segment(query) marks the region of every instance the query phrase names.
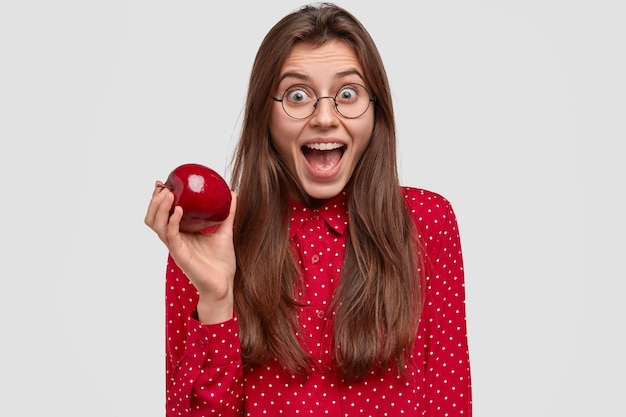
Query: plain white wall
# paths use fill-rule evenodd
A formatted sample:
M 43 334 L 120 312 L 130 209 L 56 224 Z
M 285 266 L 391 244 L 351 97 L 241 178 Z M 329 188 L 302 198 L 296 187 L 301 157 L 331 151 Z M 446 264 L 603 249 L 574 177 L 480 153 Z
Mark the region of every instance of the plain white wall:
M 3 2 L 0 6 L 0 139 L 2 275 L 0 292 L 2 408 L 14 416 L 49 414 L 104 416 L 163 415 L 164 363 L 163 310 L 165 248 L 142 222 L 153 184 L 182 162 L 203 162 L 227 176 L 252 60 L 262 37 L 274 22 L 301 4 L 295 1 L 258 2 L 70 1 Z M 481 417 L 616 415 L 623 410 L 625 350 L 622 302 L 624 286 L 624 153 L 626 101 L 623 10 L 620 1 L 430 1 L 338 1 L 360 18 L 375 38 L 385 61 L 395 99 L 403 183 L 437 191 L 452 201 L 459 221 L 465 257 L 469 338 L 473 371 L 475 415 Z

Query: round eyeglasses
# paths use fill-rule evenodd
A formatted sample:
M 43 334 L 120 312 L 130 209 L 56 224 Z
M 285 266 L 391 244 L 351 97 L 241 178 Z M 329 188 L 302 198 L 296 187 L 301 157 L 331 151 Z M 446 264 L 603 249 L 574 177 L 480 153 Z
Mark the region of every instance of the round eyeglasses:
M 364 114 L 368 109 L 372 101 L 375 101 L 375 97 L 371 97 L 367 89 L 363 86 L 359 84 L 348 84 L 340 87 L 335 96 L 325 96 L 319 97 L 313 88 L 305 84 L 296 84 L 286 89 L 280 99 L 272 97 L 275 101 L 280 102 L 285 113 L 292 118 L 297 119 L 306 119 L 314 113 L 320 100 L 323 99 L 332 99 L 336 110 L 342 116 L 349 119 L 357 118 Z

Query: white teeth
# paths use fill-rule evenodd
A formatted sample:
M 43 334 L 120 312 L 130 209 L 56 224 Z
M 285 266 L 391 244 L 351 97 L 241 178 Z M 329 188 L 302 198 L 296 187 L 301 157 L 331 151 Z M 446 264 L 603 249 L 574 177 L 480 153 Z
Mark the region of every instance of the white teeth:
M 339 143 L 314 143 L 305 145 L 308 148 L 316 150 L 330 150 L 337 149 L 343 147 L 343 145 Z

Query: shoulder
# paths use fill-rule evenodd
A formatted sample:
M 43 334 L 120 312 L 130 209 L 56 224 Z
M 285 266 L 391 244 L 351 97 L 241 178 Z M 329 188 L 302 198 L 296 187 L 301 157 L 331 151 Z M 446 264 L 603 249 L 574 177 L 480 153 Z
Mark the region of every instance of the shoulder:
M 451 234 L 458 235 L 457 221 L 451 204 L 449 200 L 440 194 L 435 192 L 424 189 L 404 186 L 402 190 L 405 202 L 416 227 L 419 237 L 425 244 L 438 242 L 446 235 Z
M 405 202 L 412 216 L 416 219 L 421 218 L 421 220 L 429 219 L 434 220 L 438 218 L 444 218 L 452 212 L 452 207 L 450 202 L 440 194 L 424 189 L 404 186 L 401 187 Z
M 455 300 L 463 301 L 463 297 L 456 297 L 461 294 L 464 283 L 463 260 L 459 230 L 456 217 L 451 204 L 448 199 L 435 192 L 417 188 L 402 187 L 404 198 L 415 226 L 425 270 L 424 277 L 430 302 L 439 305 L 452 305 L 446 294 L 453 294 Z

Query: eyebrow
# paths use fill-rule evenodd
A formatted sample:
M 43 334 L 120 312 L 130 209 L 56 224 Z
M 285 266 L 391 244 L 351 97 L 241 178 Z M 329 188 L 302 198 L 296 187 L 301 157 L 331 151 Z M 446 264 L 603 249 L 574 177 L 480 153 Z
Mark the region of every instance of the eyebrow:
M 304 81 L 311 81 L 311 78 L 307 75 L 297 72 L 286 72 L 279 77 L 278 83 L 280 84 L 284 79 L 289 78 L 295 78 Z M 334 78 L 339 80 L 346 77 L 351 75 L 355 75 L 359 76 L 363 81 L 365 79 L 360 72 L 356 69 L 350 69 L 336 73 Z

